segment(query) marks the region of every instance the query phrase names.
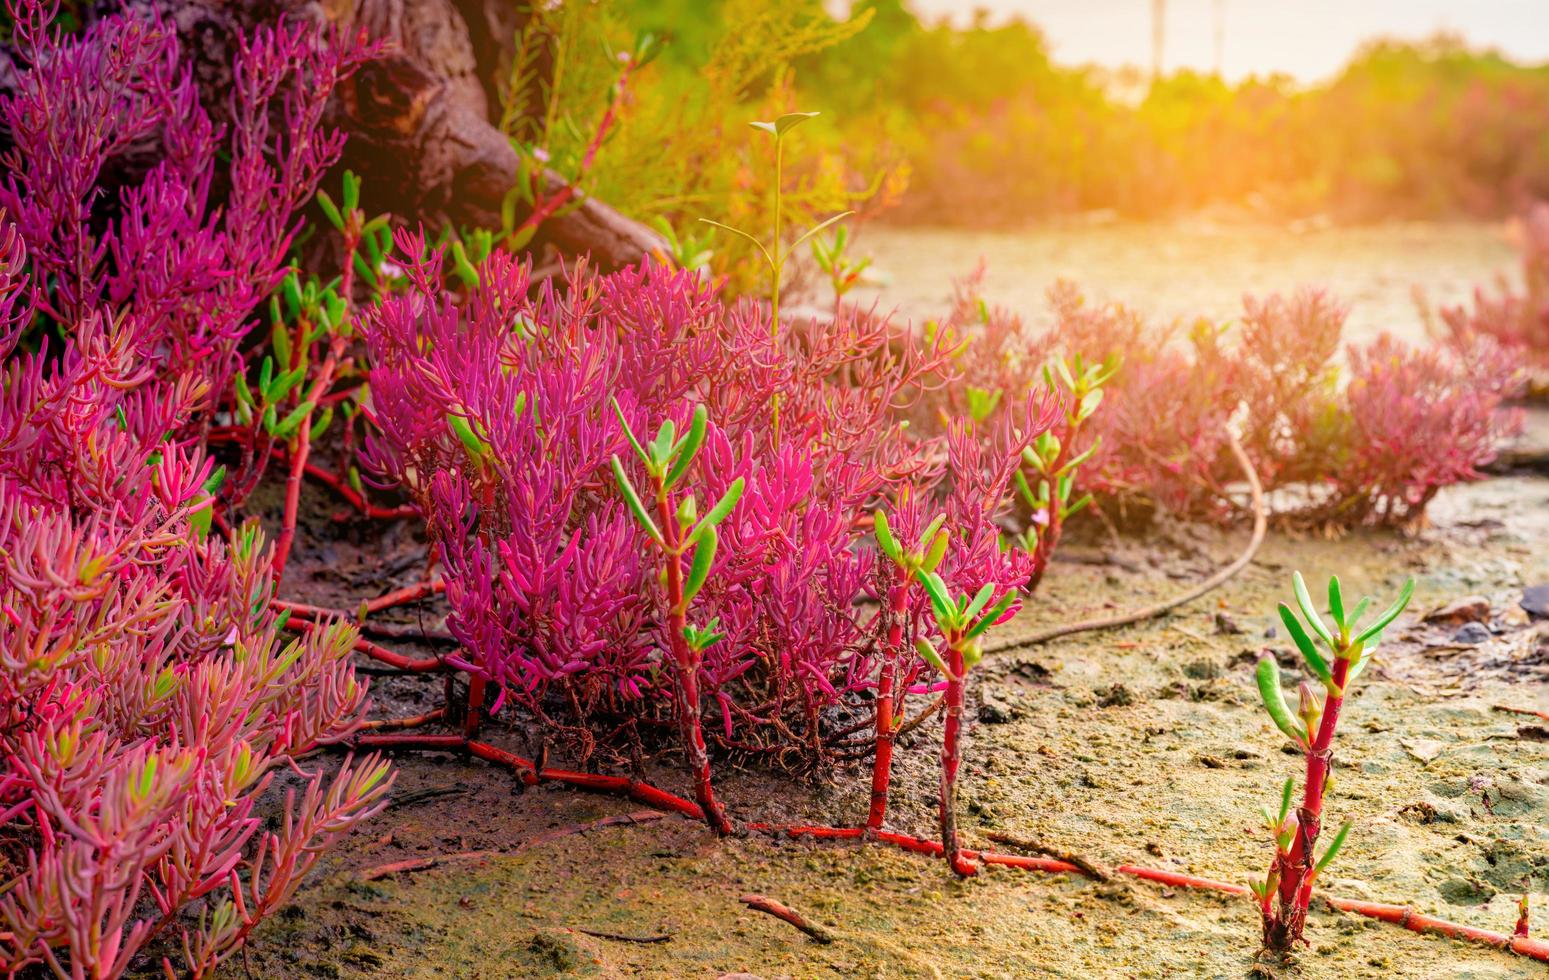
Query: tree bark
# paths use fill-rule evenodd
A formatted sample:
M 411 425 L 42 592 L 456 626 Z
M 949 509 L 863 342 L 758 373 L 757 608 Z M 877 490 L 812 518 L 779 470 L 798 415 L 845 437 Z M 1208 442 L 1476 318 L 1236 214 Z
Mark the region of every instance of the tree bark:
M 104 0 L 96 14 L 128 8 L 153 13 L 176 25 L 185 55 L 191 59 L 203 102 L 218 120 L 226 103 L 236 33 L 278 20 L 326 23 L 350 33 L 364 28 L 370 38 L 390 43 L 384 55 L 362 68 L 334 94 L 331 122 L 349 134 L 341 164 L 362 176 L 365 209 L 390 212 L 409 226 L 499 229 L 502 201 L 517 179 L 518 157 L 497 125 L 501 82 L 508 76 L 515 37 L 527 16 L 513 0 Z M 566 255 L 590 254 L 593 264 L 606 270 L 632 264 L 666 244 L 658 234 L 598 200 L 586 198 L 577 206 L 547 220 L 529 247 L 535 250 L 551 247 Z

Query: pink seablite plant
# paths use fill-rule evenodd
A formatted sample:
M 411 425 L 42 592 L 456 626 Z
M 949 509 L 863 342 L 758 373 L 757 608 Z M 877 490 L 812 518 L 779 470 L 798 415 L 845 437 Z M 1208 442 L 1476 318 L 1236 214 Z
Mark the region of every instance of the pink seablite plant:
M 1475 290 L 1471 307 L 1461 305 L 1442 309 L 1439 316 L 1457 341 L 1467 344 L 1480 335 L 1489 337 L 1532 365 L 1536 372 L 1549 371 L 1549 203 L 1540 202 L 1533 205 L 1515 227 L 1521 254 L 1520 266 L 1521 284 L 1519 290 L 1503 276 L 1492 291 L 1480 286 Z
M 378 809 L 390 781 L 383 762 L 346 763 L 331 780 L 314 771 L 289 795 L 279 830 L 266 830 L 259 802 L 277 772 L 303 753 L 349 734 L 366 708 L 366 693 L 349 663 L 354 631 L 338 625 L 286 644 L 277 639 L 268 558 L 255 528 L 241 530 L 229 548 L 205 538 L 215 479 L 203 453 L 164 436 L 184 426 L 203 391 L 196 382 L 162 383 L 138 355 L 139 320 L 91 315 L 79 321 L 56 358 L 14 353 L 8 342 L 0 407 L 0 650 L 0 822 L 6 843 L 0 847 L 0 964 L 11 971 L 39 962 L 59 976 L 117 977 L 153 940 L 174 940 L 191 975 L 205 975 L 240 946 L 261 919 L 287 901 L 328 843 Z M 20 247 L 11 237 L 0 307 L 18 316 Z
M 1242 477 L 1227 446 L 1229 432 L 1235 435 L 1267 490 L 1298 486 L 1304 492 L 1280 499 L 1284 521 L 1342 526 L 1405 523 L 1419 518 L 1438 488 L 1476 477 L 1478 468 L 1493 458 L 1495 442 L 1519 423 L 1504 403 L 1521 389 L 1523 379 L 1496 342 L 1474 334 L 1439 351 L 1413 352 L 1389 339 L 1345 349 L 1350 368 L 1342 374 L 1336 362 L 1347 309 L 1318 290 L 1302 290 L 1288 297 L 1245 298 L 1241 325 L 1235 329 L 1198 321 L 1181 340 L 1173 330 L 1152 330 L 1123 307 L 1089 305 L 1068 282 L 1050 289 L 1051 325 L 1040 330 L 976 297 L 972 278 L 961 288 L 943 331 L 964 341 L 955 361 L 963 382 L 936 399 L 982 418 L 993 417 L 1005 396 L 1028 389 L 1043 364 L 1057 369 L 1070 407 L 1065 420 L 1029 449 L 1024 474 L 1025 529 L 1017 536 L 1029 551 L 1058 536 L 1059 524 L 1093 495 L 1103 502 L 1219 520 L 1237 517 L 1241 506 L 1228 490 Z M 1083 371 L 1070 369 L 1075 353 L 1089 369 L 1105 360 L 1097 404 L 1085 402 Z M 1063 488 L 1047 475 L 1064 470 L 1074 485 Z M 1063 516 L 1052 503 L 1069 493 Z
M 297 26 L 261 32 L 238 43 L 230 126 L 222 131 L 199 108 L 170 27 L 151 18 L 110 16 L 70 41 L 49 31 L 50 9 L 28 2 L 16 10 L 16 48 L 22 69 L 0 112 L 13 137 L 0 199 L 11 214 L 0 230 L 0 662 L 0 967 L 74 977 L 115 977 L 139 958 L 163 953 L 163 969 L 203 977 L 244 944 L 256 925 L 288 900 L 328 844 L 380 808 L 391 777 L 381 761 L 347 762 L 332 776 L 298 769 L 297 757 L 349 735 L 367 708 L 366 689 L 349 666 L 354 630 L 331 624 L 291 643 L 278 639 L 269 554 L 253 525 L 220 542 L 208 533 L 224 475 L 200 445 L 225 384 L 241 364 L 237 349 L 252 309 L 274 284 L 293 229 L 290 212 L 306 199 L 339 145 L 317 127 L 327 89 L 355 55 Z M 111 216 L 100 215 L 102 171 L 126 149 L 148 144 L 160 150 L 147 172 L 120 192 Z M 265 794 L 281 769 L 300 776 L 277 819 Z M 210 199 L 212 173 L 223 155 L 231 160 L 229 195 L 219 207 Z
M 484 707 L 483 684 L 494 684 L 497 708 L 508 697 L 578 740 L 583 753 L 654 723 L 677 726 L 706 818 L 723 833 L 732 825 L 713 800 L 707 752 L 770 754 L 787 765 L 870 748 L 857 725 L 842 726 L 880 684 L 891 684 L 894 708 L 925 667 L 897 640 L 935 633 L 918 589 L 879 617 L 860 600 L 897 592 L 896 572 L 876 579 L 877 557 L 866 545 L 875 503 L 896 498 L 906 512 L 939 491 L 955 534 L 943 570 L 1002 561 L 996 525 L 1022 451 L 1055 418 L 1053 400 L 1031 400 L 992 424 L 993 451 L 976 438 L 918 439 L 904 426 L 902 412 L 946 371 L 948 352 L 872 317 L 847 313 L 820 329 L 783 324 L 771 335 L 766 309 L 752 303 L 726 304 L 700 276 L 651 263 L 603 277 L 578 268 L 564 284 L 532 284 L 525 264 L 496 251 L 473 270 L 472 285 L 455 295 L 443 288 L 442 260 L 414 235 L 399 236 L 411 287 L 365 314 L 361 325 L 371 359 L 372 419 L 364 460 L 377 479 L 402 485 L 424 510 L 446 572 L 451 629 L 464 645 L 455 665 L 470 673 L 473 709 Z M 1004 588 L 1026 580 L 1027 563 L 1008 559 Z M 778 430 L 771 409 L 777 392 L 782 409 Z

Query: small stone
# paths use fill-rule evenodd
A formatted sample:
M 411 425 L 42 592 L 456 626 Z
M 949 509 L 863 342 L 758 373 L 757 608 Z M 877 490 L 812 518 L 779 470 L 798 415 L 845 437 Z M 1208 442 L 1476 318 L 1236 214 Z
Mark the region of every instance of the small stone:
M 1217 612 L 1214 617 L 1216 630 L 1219 634 L 1234 635 L 1244 635 L 1246 631 L 1236 621 L 1233 617 L 1224 612 Z
M 1477 622 L 1470 622 L 1465 624 L 1452 635 L 1451 642 L 1456 644 L 1472 646 L 1487 642 L 1492 636 L 1488 628 Z
M 1445 748 L 1445 743 L 1436 740 L 1424 739 L 1405 739 L 1400 741 L 1407 752 L 1416 759 L 1424 763 L 1429 763 L 1438 757 Z
M 1540 583 L 1524 589 L 1519 605 L 1533 617 L 1542 618 L 1549 618 L 1549 583 Z
M 1216 661 L 1208 659 L 1200 659 L 1192 661 L 1185 665 L 1183 669 L 1185 676 L 1195 680 L 1210 680 L 1221 676 L 1221 667 Z
M 1455 600 L 1427 613 L 1424 617 L 1424 622 L 1431 623 L 1457 625 L 1465 623 L 1479 623 L 1487 620 L 1491 611 L 1491 603 L 1487 597 L 1472 595 Z
M 1103 707 L 1128 706 L 1134 703 L 1135 697 L 1133 692 L 1120 682 L 1109 687 L 1099 688 L 1093 692 L 1098 696 L 1098 706 Z
M 994 695 L 986 694 L 981 704 L 978 716 L 980 721 L 986 724 L 1005 724 L 1011 722 L 1015 716 L 1015 712 L 1012 706 L 1004 700 Z

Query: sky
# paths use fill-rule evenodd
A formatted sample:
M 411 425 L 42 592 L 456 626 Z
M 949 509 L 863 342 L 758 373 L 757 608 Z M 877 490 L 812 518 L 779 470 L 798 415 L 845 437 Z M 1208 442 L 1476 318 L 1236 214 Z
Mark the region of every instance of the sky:
M 1515 60 L 1531 63 L 1549 62 L 1549 0 L 1166 0 L 1164 70 L 1188 67 L 1208 72 L 1215 68 L 1217 9 L 1222 27 L 1222 71 L 1230 81 L 1252 74 L 1283 72 L 1306 82 L 1321 80 L 1337 72 L 1365 39 L 1384 35 L 1417 40 L 1443 29 L 1462 34 L 1473 46 L 1497 48 Z M 965 21 L 976 8 L 986 8 L 993 17 L 1017 14 L 1039 26 L 1049 38 L 1054 58 L 1061 63 L 1151 67 L 1151 0 L 908 0 L 913 9 L 928 20 L 946 16 Z

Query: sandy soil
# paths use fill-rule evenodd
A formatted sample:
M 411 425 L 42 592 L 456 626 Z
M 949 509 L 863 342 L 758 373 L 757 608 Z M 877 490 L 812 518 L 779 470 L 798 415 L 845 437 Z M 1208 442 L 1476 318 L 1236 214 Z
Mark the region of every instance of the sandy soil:
M 1271 616 L 1294 568 L 1317 578 L 1337 569 L 1347 587 L 1387 595 L 1413 573 L 1418 612 L 1471 593 L 1490 599 L 1489 639 L 1474 646 L 1456 641 L 1457 626 L 1426 626 L 1407 615 L 1346 709 L 1329 808 L 1333 819 L 1354 818 L 1357 828 L 1324 883 L 1339 895 L 1397 902 L 1470 924 L 1509 932 L 1521 892 L 1535 892 L 1534 933 L 1549 930 L 1549 726 L 1492 709 L 1498 703 L 1549 711 L 1549 625 L 1531 622 L 1517 605 L 1523 585 L 1549 581 L 1549 479 L 1520 474 L 1446 492 L 1433 507 L 1433 525 L 1412 536 L 1361 533 L 1337 540 L 1272 535 L 1257 562 L 1220 592 L 1153 624 L 1004 653 L 987 662 L 974 685 L 962 803 L 967 838 L 998 830 L 1038 838 L 1103 864 L 1140 863 L 1234 881 L 1261 874 L 1271 855 L 1256 815 L 1299 764 L 1258 708 L 1251 675 L 1255 651 L 1265 644 L 1291 655 Z M 762 977 L 1244 977 L 1254 968 L 1258 923 L 1249 902 L 1147 885 L 994 869 L 967 883 L 954 880 L 941 863 L 881 846 L 716 838 L 696 823 L 646 814 L 628 802 L 548 787 L 523 792 L 511 775 L 448 756 L 402 756 L 393 807 L 333 854 L 288 910 L 261 930 L 247 960 L 253 977 L 715 977 L 744 971 Z M 1242 547 L 1243 533 L 1179 526 L 1136 539 L 1075 541 L 1009 635 L 1176 592 Z M 1545 970 L 1511 954 L 1323 911 L 1314 916 L 1297 977 L 1528 977 Z M 762 773 L 721 771 L 721 792 L 737 818 L 850 823 L 865 814 L 865 773 L 854 766 L 804 784 Z M 312 581 L 292 586 L 342 606 L 417 577 L 424 544 L 404 528 L 383 541 L 305 542 Z M 931 833 L 938 725 L 924 726 L 900 753 L 893 813 L 898 829 Z M 795 907 L 836 935 L 824 946 L 737 901 L 755 891 Z M 439 702 L 439 683 L 379 678 L 383 713 L 414 714 Z M 402 860 L 479 851 L 498 852 L 368 881 L 370 869 Z M 685 789 L 670 753 L 650 763 L 667 787 Z M 434 606 L 406 618 L 435 627 Z

